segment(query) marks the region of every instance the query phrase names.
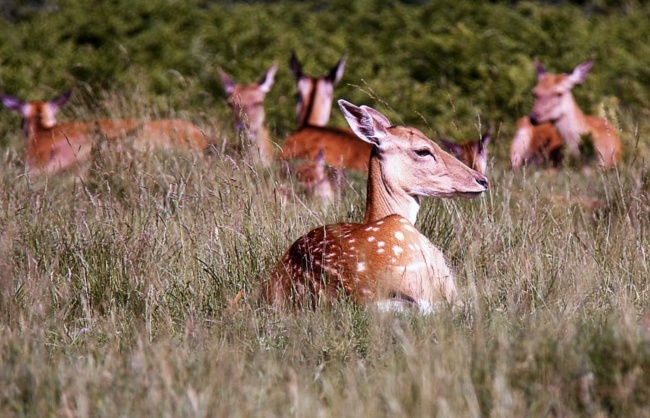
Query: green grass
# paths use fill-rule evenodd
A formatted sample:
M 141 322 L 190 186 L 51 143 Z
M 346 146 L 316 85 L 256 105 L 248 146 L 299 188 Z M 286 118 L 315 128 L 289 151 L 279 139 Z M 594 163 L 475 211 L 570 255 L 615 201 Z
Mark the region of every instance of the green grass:
M 77 80 L 80 87 L 60 118 L 181 116 L 208 130 L 217 142 L 227 141 L 226 154 L 199 156 L 170 153 L 96 152 L 92 163 L 75 173 L 39 179 L 24 175 L 22 156 L 25 143 L 16 114 L 0 111 L 0 416 L 170 416 L 650 416 L 650 178 L 645 166 L 648 159 L 648 54 L 643 54 L 648 9 L 638 6 L 626 13 L 583 14 L 580 8 L 523 2 L 511 8 L 503 4 L 437 3 L 415 7 L 392 2 L 384 8 L 373 2 L 324 4 L 203 4 L 203 9 L 184 2 L 107 2 L 117 11 L 102 16 L 104 5 L 65 0 L 59 12 L 33 12 L 0 32 L 0 88 L 27 99 L 41 99 Z M 340 86 L 341 97 L 379 107 L 395 121 L 410 123 L 431 136 L 448 132 L 459 138 L 477 133 L 478 113 L 499 130 L 491 148 L 490 191 L 478 200 L 426 200 L 416 226 L 443 250 L 454 269 L 465 308 L 432 316 L 387 315 L 342 301 L 329 308 L 295 313 L 276 312 L 251 297 L 286 248 L 309 228 L 326 223 L 363 219 L 365 192 L 363 179 L 351 175 L 340 202 L 328 207 L 283 193 L 288 181 L 276 167 L 263 171 L 240 162 L 229 115 L 213 71 L 218 64 L 244 81 L 252 81 L 275 59 L 285 68 L 267 101 L 267 120 L 278 142 L 292 129 L 295 87 L 284 63 L 292 46 L 298 49 L 310 73 L 328 69 L 345 49 L 350 55 L 345 81 L 373 92 L 373 97 L 349 85 Z M 593 72 L 576 92 L 583 108 L 609 112 L 620 128 L 627 151 L 618 170 L 598 172 L 526 170 L 510 172 L 507 155 L 516 117 L 529 109 L 533 73 L 531 57 L 539 54 L 553 70 L 568 70 L 595 50 L 599 55 Z M 131 59 L 100 58 L 98 51 L 120 50 L 122 45 Z M 231 301 L 242 288 L 249 295 L 232 308 Z M 29 29 L 51 44 L 27 40 Z M 354 25 L 370 36 L 352 37 Z M 105 30 L 117 41 L 104 43 Z M 504 23 L 523 22 L 517 29 Z

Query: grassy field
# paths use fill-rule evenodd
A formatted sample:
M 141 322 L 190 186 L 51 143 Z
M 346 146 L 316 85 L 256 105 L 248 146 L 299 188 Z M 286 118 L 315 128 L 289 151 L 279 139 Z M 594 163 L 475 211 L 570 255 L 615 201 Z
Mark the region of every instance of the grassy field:
M 365 179 L 350 174 L 339 202 L 323 209 L 318 202 L 284 194 L 288 181 L 277 168 L 263 170 L 244 164 L 234 152 L 206 156 L 169 153 L 99 152 L 81 171 L 50 178 L 25 176 L 22 158 L 25 142 L 17 115 L 2 110 L 0 122 L 0 415 L 37 417 L 236 416 L 491 416 L 495 417 L 650 416 L 650 176 L 647 172 L 650 104 L 650 8 L 631 1 L 596 7 L 548 6 L 535 2 L 493 3 L 442 1 L 416 6 L 381 1 L 250 4 L 152 0 L 147 2 L 59 0 L 39 9 L 14 8 L 0 24 L 0 90 L 30 100 L 48 98 L 74 84 L 78 89 L 60 119 L 178 116 L 194 121 L 229 151 L 236 140 L 215 67 L 221 66 L 241 81 L 252 81 L 276 60 L 281 68 L 267 102 L 267 123 L 279 144 L 294 126 L 295 86 L 286 64 L 291 48 L 296 49 L 310 74 L 330 69 L 344 51 L 351 57 L 336 96 L 377 107 L 395 122 L 414 125 L 430 136 L 473 137 L 489 123 L 497 128 L 489 171 L 491 190 L 478 200 L 426 200 L 416 226 L 444 251 L 454 268 L 465 308 L 432 316 L 384 314 L 342 301 L 330 308 L 292 314 L 275 311 L 247 297 L 232 307 L 230 302 L 242 288 L 252 294 L 290 243 L 312 227 L 330 222 L 362 220 L 365 202 Z M 576 98 L 585 111 L 609 115 L 618 127 L 625 146 L 624 160 L 616 170 L 601 172 L 526 170 L 512 173 L 506 159 L 516 119 L 530 110 L 534 55 L 540 57 L 551 71 L 567 71 L 591 56 L 597 62 L 584 85 L 576 87 Z M 344 125 L 337 109 L 332 124 Z

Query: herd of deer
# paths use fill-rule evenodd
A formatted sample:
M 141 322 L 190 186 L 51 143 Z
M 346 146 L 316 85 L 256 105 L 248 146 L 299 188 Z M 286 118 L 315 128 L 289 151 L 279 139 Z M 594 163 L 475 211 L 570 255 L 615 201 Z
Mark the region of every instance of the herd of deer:
M 298 129 L 285 140 L 276 157 L 283 161 L 308 160 L 294 170 L 304 188 L 327 201 L 332 199 L 333 191 L 325 170 L 326 164 L 341 170 L 355 170 L 368 174 L 366 211 L 363 223 L 341 223 L 317 227 L 295 241 L 281 258 L 262 287 L 261 298 L 278 307 L 316 306 L 320 303 L 343 298 L 366 304 L 373 303 L 381 310 L 417 309 L 422 312 L 432 312 L 443 303 L 452 307 L 461 305 L 452 272 L 440 250 L 415 228 L 421 196 L 476 198 L 488 189 L 487 168 L 487 147 L 493 134 L 490 129 L 478 140 L 458 144 L 440 139 L 451 155 L 415 128 L 394 125 L 376 109 L 339 100 L 338 104 L 351 130 L 328 127 L 335 86 L 342 77 L 346 61 L 345 55 L 325 77 L 311 77 L 304 74 L 298 58 L 292 53 L 289 66 L 297 81 L 298 93 L 297 113 Z M 205 136 L 194 124 L 178 119 L 152 120 L 105 120 L 57 122 L 56 113 L 72 94 L 68 92 L 50 101 L 25 103 L 12 96 L 0 95 L 3 105 L 22 114 L 27 142 L 25 165 L 27 171 L 35 173 L 55 173 L 87 160 L 99 139 L 118 142 L 129 137 L 137 147 L 205 151 L 209 144 Z M 561 166 L 565 152 L 571 158 L 579 156 L 584 142 L 589 141 L 602 168 L 613 168 L 621 159 L 621 145 L 616 129 L 603 118 L 585 115 L 575 102 L 570 90 L 584 80 L 593 63 L 588 61 L 579 65 L 569 74 L 549 74 L 536 59 L 538 83 L 533 92 L 535 102 L 530 115 L 519 120 L 511 147 L 510 164 L 515 169 L 525 165 Z M 264 125 L 264 98 L 273 86 L 278 65 L 273 65 L 257 82 L 247 85 L 237 84 L 225 71 L 219 70 L 239 134 L 249 142 L 248 159 L 257 165 L 270 166 L 276 161 L 274 145 Z

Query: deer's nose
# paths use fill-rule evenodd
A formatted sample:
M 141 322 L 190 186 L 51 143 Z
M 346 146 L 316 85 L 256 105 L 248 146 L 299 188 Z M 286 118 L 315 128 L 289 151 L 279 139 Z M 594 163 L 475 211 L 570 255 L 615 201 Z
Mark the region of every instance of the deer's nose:
M 539 124 L 538 120 L 538 116 L 535 112 L 531 112 L 529 115 L 529 118 L 531 122 L 533 125 L 537 125 Z
M 489 182 L 487 178 L 483 176 L 479 176 L 481 177 L 476 178 L 476 182 L 480 185 L 486 188 L 487 190 L 489 187 Z

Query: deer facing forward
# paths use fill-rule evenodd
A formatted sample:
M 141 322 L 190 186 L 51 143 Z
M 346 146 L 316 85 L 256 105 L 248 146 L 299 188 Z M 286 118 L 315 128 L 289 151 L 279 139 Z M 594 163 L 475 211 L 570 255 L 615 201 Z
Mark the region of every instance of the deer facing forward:
M 552 74 L 547 72 L 540 62 L 536 58 L 535 63 L 538 79 L 538 83 L 533 90 L 533 94 L 535 101 L 529 117 L 534 124 L 548 122 L 552 123 L 562 138 L 568 153 L 572 157 L 580 157 L 580 147 L 585 136 L 590 136 L 600 166 L 606 168 L 612 168 L 620 161 L 622 145 L 615 127 L 605 119 L 600 117 L 585 115 L 578 106 L 571 92 L 574 86 L 583 82 L 593 65 L 593 61 L 589 60 L 580 64 L 569 74 Z
M 334 167 L 358 171 L 367 172 L 371 149 L 371 145 L 361 140 L 351 130 L 325 126 L 330 118 L 334 87 L 342 77 L 346 60 L 346 55 L 323 77 L 312 77 L 305 74 L 296 55 L 292 52 L 290 60 L 290 67 L 296 79 L 298 91 L 297 116 L 298 120 L 298 130 L 289 136 L 282 145 L 279 155 L 282 160 L 304 159 L 313 161 L 322 149 L 326 163 Z
M 427 313 L 440 303 L 459 304 L 454 277 L 441 251 L 414 227 L 422 196 L 445 197 L 477 197 L 488 189 L 488 180 L 447 153 L 416 129 L 402 126 L 392 126 L 386 117 L 374 109 L 364 106 L 359 107 L 340 99 L 339 104 L 348 123 L 359 138 L 372 145 L 372 154 L 369 161 L 369 170 L 366 215 L 362 224 L 344 223 L 323 226 L 314 229 L 294 242 L 275 267 L 264 289 L 266 298 L 276 306 L 314 306 L 323 301 L 346 297 L 360 303 L 376 302 L 379 307 L 414 305 Z

